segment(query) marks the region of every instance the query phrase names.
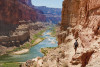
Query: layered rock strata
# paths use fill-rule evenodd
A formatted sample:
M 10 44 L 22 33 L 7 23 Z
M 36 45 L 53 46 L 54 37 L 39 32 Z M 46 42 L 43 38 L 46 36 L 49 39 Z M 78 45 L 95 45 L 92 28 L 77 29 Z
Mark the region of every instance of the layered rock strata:
M 32 7 L 30 6 L 32 6 L 31 1 L 32 0 L 0 0 L 0 11 L 1 9 L 0 14 L 0 35 L 8 35 L 10 31 L 14 31 L 19 24 L 21 24 L 31 22 L 41 21 L 45 21 L 45 16 L 40 13 L 38 13 L 38 11 Z
M 100 51 L 99 52 L 100 46 L 99 48 L 100 44 L 99 42 L 100 38 L 100 1 L 98 0 L 64 0 L 63 5 L 62 16 L 61 31 L 61 32 L 65 31 L 67 36 L 71 35 L 72 33 L 74 37 L 76 40 L 77 38 L 80 46 L 79 49 L 80 47 L 84 50 L 80 51 L 82 49 L 77 50 L 78 54 L 75 54 L 73 57 L 71 62 L 73 63 L 71 64 L 77 64 L 75 65 L 81 64 L 81 67 L 91 67 L 100 66 L 100 64 L 99 64 L 97 59 L 93 59 L 92 55 L 93 56 L 98 56 L 97 52 L 98 54 Z M 67 42 L 66 37 L 62 37 L 64 36 L 63 33 L 59 33 L 58 38 L 59 44 L 62 44 L 63 43 L 67 45 L 66 42 Z M 94 60 L 96 60 L 94 61 L 98 64 L 94 65 L 92 64 Z M 70 29 L 70 33 L 69 31 Z M 91 60 L 92 58 L 92 62 Z
M 35 8 L 42 11 L 46 17 L 46 22 L 50 22 L 49 23 L 51 22 L 55 24 L 59 24 L 57 23 L 61 22 L 61 8 L 52 8 L 44 6 L 35 6 Z
M 23 67 L 28 67 L 25 65 L 29 64 L 29 66 L 34 66 L 34 65 L 38 67 L 69 67 L 100 67 L 100 14 L 100 1 L 98 0 L 64 0 L 63 4 L 62 15 L 62 20 L 60 30 L 58 34 L 58 42 L 59 46 L 58 48 L 50 49 L 50 52 L 48 49 L 48 54 L 42 58 L 37 58 L 26 62 Z M 77 40 L 79 44 L 79 47 L 77 48 L 76 55 L 73 45 L 74 47 L 75 40 Z

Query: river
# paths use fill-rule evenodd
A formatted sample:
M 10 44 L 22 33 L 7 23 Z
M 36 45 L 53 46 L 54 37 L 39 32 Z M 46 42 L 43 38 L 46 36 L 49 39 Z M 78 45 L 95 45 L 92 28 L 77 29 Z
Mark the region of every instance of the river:
M 29 52 L 25 54 L 19 55 L 12 55 L 8 57 L 5 57 L 0 60 L 0 62 L 24 62 L 30 59 L 32 59 L 38 57 L 42 57 L 45 55 L 41 53 L 40 50 L 41 48 L 52 47 L 57 47 L 58 45 L 58 41 L 57 43 L 56 37 L 54 37 L 50 36 L 51 30 L 53 28 L 48 29 L 50 30 L 45 31 L 41 37 L 45 38 L 47 38 L 38 44 L 30 48 Z

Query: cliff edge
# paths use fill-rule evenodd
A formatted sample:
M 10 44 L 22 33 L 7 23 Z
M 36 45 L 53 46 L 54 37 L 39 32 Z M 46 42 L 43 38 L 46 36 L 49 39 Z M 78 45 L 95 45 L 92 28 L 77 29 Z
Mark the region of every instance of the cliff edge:
M 0 11 L 1 9 L 0 14 L 0 33 L 1 37 L 3 35 L 8 35 L 10 31 L 14 31 L 18 25 L 25 23 L 33 22 L 40 21 L 45 21 L 46 20 L 44 15 L 40 13 L 38 13 L 36 9 L 32 7 L 30 6 L 32 6 L 31 1 L 32 0 L 0 0 Z
M 100 58 L 99 56 L 100 50 L 99 52 L 100 48 L 100 1 L 98 0 L 64 0 L 63 5 L 62 16 L 61 31 L 60 30 L 61 34 L 60 32 L 58 36 L 59 41 L 58 39 L 59 44 L 63 44 L 62 43 L 67 45 L 67 41 L 68 41 L 66 37 L 70 35 L 74 36 L 75 41 L 77 39 L 78 39 L 79 45 L 77 52 L 77 54 L 73 55 L 71 62 L 74 66 L 75 65 L 81 64 L 81 67 L 99 67 L 100 65 L 99 61 L 100 61 L 100 60 L 98 60 Z
M 24 64 L 21 66 L 26 67 L 25 64 L 31 66 L 35 66 L 34 65 L 38 67 L 69 67 L 100 67 L 100 15 L 100 1 L 98 0 L 64 0 L 63 4 L 62 15 L 62 20 L 60 28 L 58 35 L 58 43 L 59 47 L 52 49 L 48 50 L 48 54 L 42 58 L 38 58 L 28 61 Z M 75 55 L 74 45 L 75 41 L 75 40 L 77 40 L 79 44 L 79 47 L 78 47 Z M 32 62 L 32 64 L 30 65 L 30 62 Z

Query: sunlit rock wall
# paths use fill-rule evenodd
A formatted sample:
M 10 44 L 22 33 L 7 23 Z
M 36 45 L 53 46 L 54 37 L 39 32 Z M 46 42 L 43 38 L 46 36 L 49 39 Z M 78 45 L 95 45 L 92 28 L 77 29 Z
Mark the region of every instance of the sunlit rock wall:
M 78 60 L 83 54 L 84 54 L 84 55 L 86 56 L 82 57 L 81 61 L 82 67 L 85 67 L 87 64 L 87 67 L 96 67 L 97 64 L 97 67 L 98 67 L 99 64 L 96 62 L 100 61 L 98 60 L 100 57 L 97 57 L 96 59 L 97 54 L 100 53 L 99 48 L 100 50 L 99 44 L 100 46 L 100 0 L 64 0 L 63 5 L 62 16 L 62 20 L 60 29 L 60 33 L 58 34 L 58 38 L 59 44 L 64 43 L 66 43 L 66 37 L 63 35 L 66 34 L 66 36 L 70 35 L 72 33 L 75 39 L 78 39 L 78 42 L 80 39 L 80 42 L 79 42 L 83 49 L 87 51 L 84 52 L 82 49 L 83 53 L 82 55 L 81 53 L 79 57 L 76 56 Z M 91 54 L 90 55 L 86 55 L 85 54 L 88 53 L 87 49 L 88 51 L 89 49 Z M 98 51 L 95 53 L 91 53 L 92 51 L 96 51 L 94 50 Z M 83 59 L 86 57 L 88 57 L 88 60 Z M 94 61 L 93 63 L 94 59 L 96 63 L 95 64 L 94 66 Z M 93 57 L 94 55 L 95 59 Z
M 45 21 L 46 20 L 44 15 L 42 15 L 42 14 L 37 12 L 37 10 L 36 10 L 32 7 L 30 6 L 32 6 L 31 1 L 32 0 L 0 0 L 0 35 L 7 35 L 10 31 L 14 31 L 19 24 L 20 24 L 22 23 L 18 21 L 27 21 L 25 22 L 30 21 L 34 22 L 39 21 Z

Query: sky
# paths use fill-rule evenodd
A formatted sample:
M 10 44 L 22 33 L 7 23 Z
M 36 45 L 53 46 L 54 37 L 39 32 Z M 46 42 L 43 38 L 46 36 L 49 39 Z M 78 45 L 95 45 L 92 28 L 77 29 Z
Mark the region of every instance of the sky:
M 32 0 L 32 4 L 36 6 L 45 6 L 55 8 L 62 8 L 62 4 L 63 0 Z

